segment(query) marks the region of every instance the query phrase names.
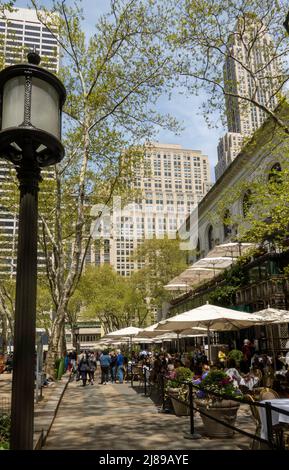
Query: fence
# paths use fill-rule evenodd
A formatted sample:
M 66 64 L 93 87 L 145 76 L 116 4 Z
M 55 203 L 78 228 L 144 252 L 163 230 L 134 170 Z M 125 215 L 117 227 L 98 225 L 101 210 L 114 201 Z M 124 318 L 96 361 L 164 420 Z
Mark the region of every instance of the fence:
M 277 407 L 273 405 L 268 400 L 265 404 L 257 401 L 249 401 L 244 398 L 237 398 L 209 391 L 209 394 L 221 399 L 226 399 L 250 406 L 251 410 L 254 409 L 263 409 L 264 413 L 267 433 L 267 439 L 262 438 L 257 432 L 257 428 L 261 428 L 261 424 L 256 423 L 256 429 L 254 434 L 250 432 L 241 429 L 211 415 L 196 405 L 194 397 L 194 390 L 200 391 L 202 389 L 191 382 L 183 382 L 179 383 L 188 387 L 188 401 L 183 400 L 166 392 L 166 388 L 165 384 L 168 379 L 162 374 L 157 374 L 157 379 L 153 384 L 150 379 L 146 369 L 141 378 L 141 382 L 143 385 L 144 396 L 150 396 L 152 392 L 152 386 L 159 393 L 162 409 L 165 410 L 166 402 L 166 395 L 171 398 L 189 407 L 190 421 L 190 434 L 192 438 L 198 437 L 195 432 L 194 413 L 196 411 L 210 419 L 234 431 L 247 437 L 252 438 L 253 442 L 257 441 L 261 444 L 268 446 L 272 450 L 284 450 L 285 446 L 282 427 L 273 426 L 272 417 L 272 412 L 276 412 L 288 417 L 289 424 L 289 411 Z M 132 388 L 136 376 L 135 369 L 132 365 L 131 370 L 131 384 Z M 138 366 L 138 373 L 140 369 Z
M 0 400 L 0 450 L 5 448 L 6 450 L 9 446 L 10 427 L 11 425 L 11 418 L 10 414 L 11 410 L 11 403 L 9 399 L 4 397 L 3 396 Z

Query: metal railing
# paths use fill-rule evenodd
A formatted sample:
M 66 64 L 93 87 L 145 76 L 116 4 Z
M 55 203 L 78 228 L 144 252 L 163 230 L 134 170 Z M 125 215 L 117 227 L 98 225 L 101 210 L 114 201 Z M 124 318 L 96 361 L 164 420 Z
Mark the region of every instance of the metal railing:
M 265 409 L 267 436 L 266 440 L 256 433 L 249 432 L 232 425 L 223 420 L 211 415 L 195 403 L 195 391 L 203 391 L 205 390 L 191 382 L 180 382 L 180 385 L 184 385 L 188 387 L 187 400 L 183 400 L 178 397 L 174 396 L 168 391 L 166 391 L 166 381 L 171 380 L 162 374 L 158 374 L 154 383 L 155 390 L 159 393 L 161 406 L 164 411 L 166 407 L 166 397 L 172 398 L 181 404 L 185 405 L 189 408 L 190 424 L 190 433 L 193 439 L 196 436 L 194 418 L 194 412 L 197 411 L 202 415 L 232 430 L 249 438 L 253 439 L 253 442 L 257 441 L 261 444 L 266 444 L 271 450 L 285 450 L 284 441 L 282 437 L 282 430 L 274 428 L 272 421 L 272 412 L 276 412 L 289 417 L 289 411 L 284 410 L 273 405 L 268 400 L 265 404 L 258 401 L 247 401 L 244 397 L 238 398 L 210 391 L 205 391 L 207 393 L 216 397 L 216 398 L 234 401 L 239 404 L 243 404 L 253 407 Z M 147 391 L 153 385 L 148 382 L 147 374 L 143 373 L 143 386 L 144 396 L 149 396 L 152 394 Z M 132 366 L 131 371 L 131 386 L 133 386 L 136 375 L 136 366 Z M 261 428 L 256 421 L 256 428 Z M 251 395 L 249 390 L 248 395 Z

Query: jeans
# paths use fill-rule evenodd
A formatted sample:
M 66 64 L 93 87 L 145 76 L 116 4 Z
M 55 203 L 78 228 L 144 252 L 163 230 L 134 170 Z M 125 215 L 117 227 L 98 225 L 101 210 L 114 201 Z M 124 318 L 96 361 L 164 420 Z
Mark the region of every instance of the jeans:
M 116 366 L 112 366 L 110 369 L 111 377 L 111 381 L 114 382 L 115 382 L 116 376 Z
M 124 371 L 123 366 L 118 366 L 117 371 L 117 378 L 120 383 L 124 382 L 123 381 L 123 379 Z
M 109 366 L 101 366 L 101 383 L 108 382 L 109 380 Z
M 83 386 L 87 385 L 86 384 L 87 378 L 87 371 L 80 371 L 81 373 L 81 378 L 83 382 Z

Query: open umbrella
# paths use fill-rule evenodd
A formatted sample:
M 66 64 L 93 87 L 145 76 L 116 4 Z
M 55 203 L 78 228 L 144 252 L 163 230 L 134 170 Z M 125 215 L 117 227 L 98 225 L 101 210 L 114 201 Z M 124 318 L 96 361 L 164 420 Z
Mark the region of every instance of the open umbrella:
M 261 316 L 244 312 L 237 311 L 230 309 L 213 305 L 207 304 L 204 305 L 164 320 L 160 322 L 156 329 L 156 331 L 168 330 L 181 332 L 190 328 L 206 328 L 208 337 L 208 348 L 209 360 L 210 358 L 210 330 L 220 331 L 235 330 L 252 326 L 257 324 L 261 324 L 263 320 Z
M 269 305 L 267 308 L 256 312 L 255 313 L 262 317 L 267 324 L 267 322 L 274 323 L 288 323 L 289 321 L 289 311 L 285 310 L 272 308 Z
M 141 329 L 136 327 L 131 326 L 110 332 L 104 336 L 110 338 L 112 337 L 115 338 L 128 337 L 132 337 L 136 335 Z
M 159 332 L 158 327 L 162 322 L 159 323 L 156 323 L 140 331 L 137 336 L 145 337 L 150 338 L 156 338 L 157 340 L 168 339 L 166 338 L 173 339 L 177 339 L 178 349 L 179 351 L 179 341 L 181 333 L 178 329 L 174 330 L 168 328 L 167 330 L 163 329 Z M 206 335 L 206 329 L 204 328 L 194 329 L 196 328 L 188 328 L 183 330 L 182 331 L 182 337 L 188 336 L 201 335 L 203 336 Z M 166 335 L 171 335 L 169 336 Z
M 273 358 L 273 362 L 275 370 L 276 370 L 276 363 L 274 343 L 273 334 L 273 324 L 289 323 L 289 311 L 280 309 L 272 308 L 269 306 L 266 308 L 255 313 L 259 315 L 263 318 L 263 324 L 264 324 L 268 325 L 270 332 L 272 347 Z
M 191 268 L 213 268 L 214 274 L 215 276 L 216 271 L 225 269 L 231 266 L 233 261 L 230 258 L 226 257 L 207 257 L 199 260 L 192 265 Z
M 115 331 L 109 332 L 111 333 L 106 334 L 105 338 L 114 339 L 127 339 L 129 342 L 129 346 L 131 350 L 131 342 L 132 338 L 136 336 L 141 330 L 140 328 L 130 326 Z
M 257 246 L 253 243 L 229 242 L 231 243 L 228 243 L 217 245 L 207 254 L 207 257 L 226 256 L 224 257 L 229 256 L 232 258 L 236 258 L 244 254 L 249 250 Z

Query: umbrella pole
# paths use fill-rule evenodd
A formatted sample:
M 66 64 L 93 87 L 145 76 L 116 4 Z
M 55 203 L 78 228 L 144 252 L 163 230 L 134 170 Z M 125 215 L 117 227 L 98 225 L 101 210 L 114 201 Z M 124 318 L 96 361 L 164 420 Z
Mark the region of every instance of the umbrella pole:
M 210 331 L 208 327 L 207 331 L 208 345 L 208 358 L 209 366 L 211 361 L 210 346 Z
M 273 329 L 273 325 L 271 325 L 273 324 L 269 325 L 271 340 L 272 344 L 272 348 L 273 362 L 274 369 L 276 372 L 276 365 L 275 350 L 274 346 Z
M 177 331 L 177 350 L 179 354 L 180 352 L 180 341 L 179 334 Z

